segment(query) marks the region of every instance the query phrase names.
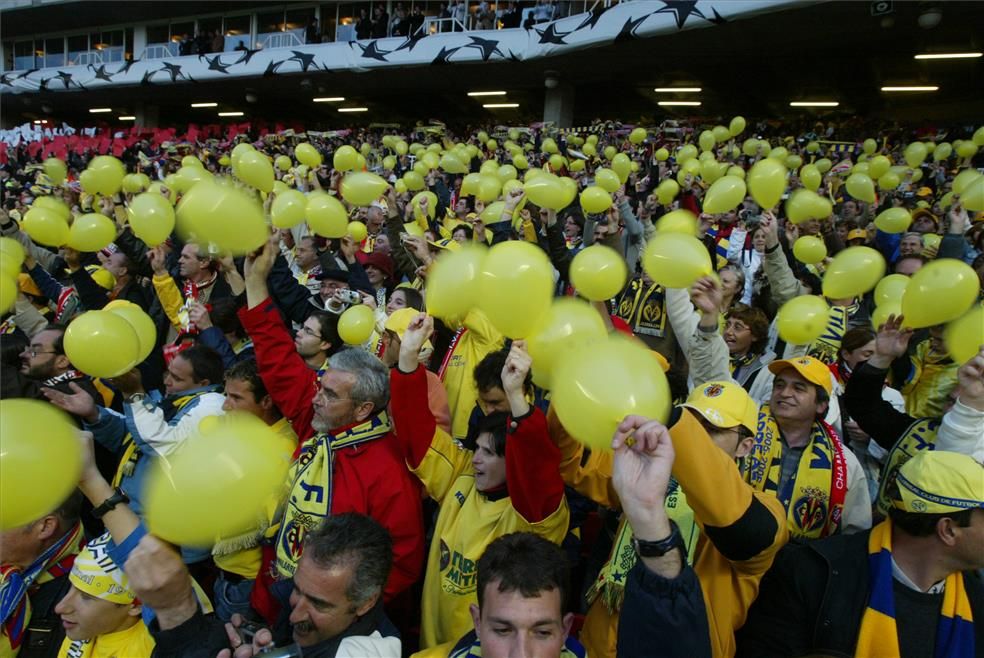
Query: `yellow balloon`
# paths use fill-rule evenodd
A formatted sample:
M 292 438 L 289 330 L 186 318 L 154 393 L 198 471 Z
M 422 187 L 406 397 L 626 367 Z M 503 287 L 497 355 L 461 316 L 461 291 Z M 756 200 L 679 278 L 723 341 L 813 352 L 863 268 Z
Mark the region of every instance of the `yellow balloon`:
M 57 158 L 52 157 L 45 160 L 43 166 L 45 174 L 51 179 L 52 184 L 57 186 L 64 182 L 67 175 L 67 166 L 63 161 Z
M 591 301 L 602 301 L 609 300 L 625 287 L 628 271 L 626 261 L 614 250 L 604 245 L 596 244 L 581 250 L 570 263 L 570 280 L 579 295 Z
M 521 154 L 516 154 L 512 159 L 513 164 L 515 168 L 522 170 L 526 170 L 529 166 L 527 158 Z
M 863 246 L 855 246 L 838 253 L 828 265 L 823 278 L 823 295 L 830 299 L 843 299 L 858 296 L 873 289 L 884 274 L 886 265 L 883 257 L 877 250 Z
M 679 192 L 680 190 L 680 185 L 674 180 L 670 179 L 666 179 L 657 186 L 656 191 L 657 200 L 664 205 L 669 205 Z
M 236 255 L 242 255 L 252 252 L 264 244 L 269 234 L 262 207 L 252 196 L 230 185 L 214 181 L 207 180 L 198 183 L 183 197 L 176 210 L 178 233 L 186 240 L 205 245 L 213 244 L 220 250 Z
M 621 185 L 617 174 L 609 168 L 600 168 L 595 171 L 595 184 L 609 193 L 614 193 Z
M 348 217 L 344 205 L 336 198 L 324 192 L 313 192 L 308 196 L 305 210 L 308 223 L 313 232 L 324 237 L 333 238 L 340 238 L 347 234 L 348 226 Z
M 870 138 L 864 140 L 862 147 L 864 152 L 869 155 L 873 154 L 878 148 L 877 143 L 874 139 Z
M 70 228 L 68 242 L 69 246 L 81 252 L 96 252 L 110 244 L 116 237 L 116 225 L 110 218 L 98 213 L 88 213 L 75 219 Z
M 553 375 L 552 404 L 565 428 L 578 440 L 596 450 L 609 449 L 616 428 L 627 415 L 639 415 L 665 423 L 670 413 L 671 401 L 667 380 L 656 359 L 645 347 L 618 336 L 601 340 L 577 351 L 577 355 L 563 362 Z
M 358 160 L 358 153 L 351 145 L 343 145 L 334 152 L 333 159 L 333 169 L 340 171 L 350 171 L 357 168 Z
M 193 155 L 186 155 L 181 159 L 181 163 L 182 167 L 190 166 L 199 167 L 203 167 L 201 160 L 197 157 Z
M 243 154 L 240 158 L 236 176 L 245 183 L 261 191 L 269 193 L 273 189 L 274 173 L 273 168 L 269 160 L 261 153 L 254 150 Z
M 947 143 L 942 143 L 937 145 L 933 151 L 933 159 L 937 162 L 949 158 L 953 151 L 951 144 Z
M 779 309 L 776 320 L 779 335 L 786 343 L 794 345 L 805 345 L 811 343 L 822 335 L 828 324 L 830 310 L 826 302 L 821 297 L 813 295 L 803 295 L 790 300 Z
M 297 160 L 301 163 L 311 168 L 318 168 L 322 163 L 322 158 L 320 152 L 312 145 L 308 143 L 302 143 L 295 146 L 294 154 Z
M 409 149 L 407 143 L 403 140 L 398 140 L 395 145 L 395 150 L 398 155 L 402 156 L 407 154 Z
M 972 141 L 975 145 L 980 146 L 984 146 L 984 126 L 978 128 L 975 132 L 972 137 Z
M 764 209 L 772 209 L 777 205 L 786 187 L 786 169 L 781 162 L 770 158 L 757 161 L 748 173 L 747 180 L 748 189 L 755 201 Z
M 586 213 L 593 214 L 601 213 L 609 209 L 612 204 L 612 198 L 608 192 L 598 186 L 591 186 L 582 191 L 580 197 L 580 203 L 582 208 Z
M 533 204 L 542 208 L 560 210 L 566 206 L 565 201 L 566 195 L 559 178 L 551 174 L 542 173 L 531 179 L 527 176 L 527 180 L 524 185 L 524 190 L 527 197 Z
M 823 174 L 829 171 L 832 167 L 832 163 L 829 159 L 825 158 L 821 158 L 814 163 L 818 171 Z
M 33 201 L 31 208 L 43 208 L 51 211 L 64 220 L 69 221 L 72 215 L 71 211 L 66 203 L 59 199 L 49 196 L 40 196 Z
M 697 217 L 691 211 L 683 209 L 679 209 L 670 212 L 662 216 L 658 221 L 656 227 L 657 232 L 665 232 L 678 233 L 690 236 L 695 236 L 697 231 Z
M 46 402 L 24 399 L 7 399 L 0 402 L 0 435 L 3 439 L 3 448 L 0 452 L 0 531 L 10 530 L 34 522 L 59 507 L 77 487 L 82 469 L 82 452 L 75 425 L 68 415 Z
M 631 160 L 627 154 L 623 153 L 618 153 L 611 158 L 611 168 L 619 177 L 620 183 L 625 184 L 628 176 L 631 171 Z
M 655 282 L 670 288 L 689 288 L 697 279 L 710 274 L 713 270 L 707 248 L 693 234 L 689 235 L 666 231 L 659 231 L 647 246 L 643 256 L 644 269 Z
M 25 213 L 21 222 L 21 227 L 33 241 L 42 245 L 58 247 L 66 243 L 69 238 L 69 227 L 67 222 L 50 210 L 42 207 L 33 207 Z
M 610 161 L 614 158 L 617 153 L 617 149 L 613 146 L 606 146 L 603 151 L 604 157 Z
M 780 146 L 773 149 L 771 149 L 767 157 L 785 163 L 786 159 L 789 155 L 788 150 L 784 147 Z
M 307 201 L 303 193 L 298 190 L 288 190 L 277 195 L 272 203 L 270 211 L 273 225 L 279 228 L 291 228 L 305 220 Z
M 491 202 L 498 198 L 501 192 L 501 182 L 495 174 L 480 174 L 477 187 L 475 194 L 476 198 L 486 203 Z
M 428 170 L 432 170 L 438 168 L 440 161 L 440 157 L 435 153 L 431 152 L 427 152 L 422 156 L 420 160 L 425 166 Z
M 785 160 L 785 163 L 788 169 L 793 170 L 799 169 L 802 165 L 802 160 L 801 156 L 793 154 L 794 155 L 788 155 Z
M 664 147 L 658 148 L 655 153 L 655 156 L 658 161 L 666 161 L 669 156 L 669 151 Z
M 964 364 L 976 355 L 984 346 L 984 306 L 978 305 L 966 314 L 949 324 L 944 333 L 944 340 L 951 358 L 958 364 Z
M 944 258 L 930 262 L 912 276 L 902 298 L 902 311 L 905 318 L 905 326 L 917 329 L 947 323 L 960 317 L 977 301 L 980 290 L 980 284 L 976 272 L 968 265 L 957 259 Z
M 527 337 L 540 318 L 549 306 L 553 288 L 553 268 L 543 250 L 527 242 L 507 241 L 495 245 L 485 258 L 479 280 L 479 307 L 497 329 L 508 338 L 518 339 Z
M 403 176 L 402 180 L 409 191 L 418 191 L 424 189 L 426 185 L 422 176 L 417 171 L 407 171 Z M 464 184 L 462 187 L 462 193 L 466 194 Z M 466 192 L 470 194 L 474 192 Z
M 570 162 L 569 168 L 571 172 L 577 172 L 585 170 L 585 161 L 578 159 Z M 634 166 L 637 163 L 633 163 Z
M 593 157 L 597 156 L 597 149 L 594 143 L 589 142 L 583 146 L 582 151 L 586 156 Z
M 447 153 L 440 158 L 438 165 L 445 172 L 453 174 L 463 174 L 468 172 L 468 168 L 458 157 L 451 153 Z M 384 168 L 386 163 L 384 157 Z M 395 166 L 395 157 L 393 163 Z M 390 169 L 393 167 L 385 167 Z
M 698 140 L 698 145 L 702 151 L 712 151 L 716 143 L 716 140 L 711 130 L 705 130 L 700 133 Z
M 800 169 L 799 176 L 805 188 L 812 192 L 816 192 L 820 185 L 822 180 L 822 175 L 816 166 L 812 164 L 807 164 Z
M 742 152 L 747 156 L 751 157 L 757 154 L 759 145 L 759 141 L 754 138 L 749 138 L 744 141 L 742 145 Z
M 606 338 L 607 330 L 599 312 L 583 301 L 567 297 L 562 297 L 555 300 L 530 335 L 527 342 L 528 353 L 532 359 L 533 380 L 540 387 L 550 390 L 552 373 L 568 359 L 575 358 L 579 349 Z
M 366 226 L 364 223 L 357 221 L 353 221 L 348 224 L 348 234 L 355 242 L 360 243 L 365 240 L 368 234 Z
M 423 217 L 420 208 L 420 201 L 426 198 L 428 203 L 427 206 L 427 215 L 429 219 L 434 219 L 436 213 L 437 201 L 437 196 L 432 192 L 426 190 L 415 194 L 410 203 L 414 213 L 415 218 L 419 220 Z
M 167 200 L 169 204 L 173 206 L 177 199 L 176 191 L 172 188 L 168 188 L 165 183 L 159 181 L 155 181 L 148 186 L 147 192 L 161 196 Z M 166 189 L 167 194 L 165 198 L 163 193 Z
M 395 169 L 397 161 L 395 156 L 387 155 L 382 160 L 382 164 L 383 168 L 387 170 L 391 170 Z
M 374 314 L 371 308 L 362 304 L 358 304 L 344 311 L 339 318 L 337 328 L 339 337 L 348 345 L 361 345 L 369 339 L 373 332 L 375 324 Z
M 100 310 L 86 312 L 74 319 L 69 325 L 64 335 L 64 343 L 65 353 L 74 367 L 84 373 L 94 377 L 110 378 L 118 376 L 132 369 L 139 361 L 140 341 L 133 327 L 127 320 L 111 311 Z
M 5 313 L 14 307 L 17 300 L 18 292 L 18 286 L 13 277 L 5 272 L 0 272 L 0 313 Z
M 972 141 L 965 141 L 955 148 L 958 156 L 962 158 L 971 158 L 977 153 L 977 147 Z
M 254 530 L 258 519 L 267 518 L 278 505 L 294 445 L 259 419 L 241 411 L 219 417 L 208 417 L 213 422 L 201 423 L 198 431 L 182 443 L 182 448 L 167 459 L 156 460 L 148 474 L 144 497 L 148 530 L 167 541 L 186 546 L 209 547 L 221 539 L 229 539 Z
M 143 362 L 153 351 L 156 345 L 157 337 L 156 325 L 151 317 L 138 305 L 122 300 L 114 300 L 102 310 L 113 313 L 127 321 L 133 329 L 138 339 L 137 363 Z
M 729 134 L 733 137 L 739 135 L 745 130 L 746 124 L 746 120 L 741 116 L 735 116 L 731 121 L 729 125 Z
M 553 154 L 558 152 L 558 148 L 554 139 L 550 138 L 547 138 L 542 141 L 541 149 L 544 153 Z
M 827 249 L 824 241 L 820 238 L 813 236 L 806 235 L 797 239 L 793 246 L 793 252 L 796 259 L 801 262 L 807 264 L 815 264 L 821 262 L 827 255 Z
M 735 209 L 745 198 L 746 190 L 745 180 L 732 176 L 724 176 L 715 181 L 708 190 L 705 196 L 703 206 L 703 211 L 712 214 L 725 213 Z
M 97 156 L 91 160 L 87 168 L 92 182 L 93 191 L 104 196 L 110 196 L 120 191 L 122 184 L 122 180 L 126 172 L 124 165 L 116 158 L 112 156 Z
M 897 317 L 901 315 L 901 301 L 889 301 L 880 305 L 872 312 L 871 319 L 872 328 L 877 331 L 887 322 L 890 316 L 895 316 Z
M 373 173 L 359 171 L 361 172 L 350 172 L 343 177 L 340 186 L 341 195 L 345 201 L 356 206 L 367 206 L 384 194 L 389 185 L 384 179 Z
M 875 203 L 875 196 L 874 185 L 870 177 L 864 173 L 853 173 L 847 180 L 846 185 L 848 193 L 856 199 L 870 203 Z
M 902 207 L 894 207 L 885 210 L 877 215 L 875 219 L 875 224 L 877 228 L 883 232 L 895 234 L 905 232 L 908 228 L 912 220 L 909 211 Z
M 980 176 L 970 182 L 961 195 L 960 198 L 961 205 L 967 210 L 976 212 L 984 210 L 984 176 Z
M 980 180 L 981 174 L 975 170 L 967 168 L 961 171 L 954 179 L 952 183 L 952 192 L 958 195 L 962 195 L 970 186 L 972 182 L 975 185 L 981 185 L 984 180 Z
M 899 176 L 891 171 L 878 178 L 878 188 L 884 191 L 890 191 L 895 189 L 899 186 L 900 182 Z
M 277 168 L 281 171 L 286 171 L 290 169 L 293 164 L 289 156 L 284 155 L 280 155 L 275 158 L 275 164 Z
M 806 189 L 798 189 L 792 193 L 786 203 L 786 213 L 790 221 L 797 224 L 810 219 L 819 219 L 819 214 L 822 210 L 821 197 L 814 192 Z
M 885 155 L 877 155 L 870 160 L 868 173 L 872 179 L 878 179 L 888 172 L 892 162 Z
M 809 141 L 806 147 L 806 151 L 809 153 L 817 153 L 820 149 L 820 144 L 816 141 Z
M 697 147 L 692 144 L 686 144 L 678 150 L 676 158 L 677 162 L 681 165 L 689 160 L 697 157 L 698 155 Z
M 881 306 L 885 304 L 892 303 L 901 304 L 901 300 L 910 281 L 908 276 L 901 274 L 892 274 L 881 279 L 875 288 L 874 293 L 874 299 L 877 306 Z
M 0 273 L 4 274 L 8 277 L 15 278 L 21 272 L 21 268 L 26 255 L 23 246 L 15 239 L 8 237 L 0 237 Z
M 566 160 L 560 154 L 554 154 L 550 156 L 548 161 L 551 169 L 555 172 L 559 171 L 566 166 Z
M 640 144 L 646 140 L 647 134 L 646 129 L 639 127 L 633 129 L 629 136 L 629 141 L 633 144 Z
M 174 229 L 175 223 L 175 212 L 173 206 L 157 191 L 148 191 L 133 198 L 128 208 L 129 223 L 133 233 L 150 247 L 156 246 L 165 241 Z
M 429 270 L 426 282 L 426 305 L 428 314 L 451 323 L 462 320 L 469 311 L 476 305 L 479 292 L 479 277 L 487 250 L 477 245 L 466 245 L 456 251 L 445 251 L 438 256 Z

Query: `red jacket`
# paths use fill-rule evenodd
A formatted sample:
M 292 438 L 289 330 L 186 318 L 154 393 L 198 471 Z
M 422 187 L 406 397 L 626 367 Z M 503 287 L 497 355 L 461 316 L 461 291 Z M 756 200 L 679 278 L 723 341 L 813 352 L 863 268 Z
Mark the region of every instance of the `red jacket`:
M 374 518 L 389 531 L 393 541 L 394 563 L 385 591 L 385 600 L 389 600 L 412 585 L 419 578 L 424 554 L 424 539 L 420 487 L 408 470 L 394 435 L 390 432 L 385 437 L 336 451 L 332 474 L 332 506 L 328 513 L 358 512 Z M 240 309 L 239 316 L 244 327 L 253 340 L 261 378 L 275 403 L 291 423 L 302 444 L 315 434 L 310 424 L 313 414 L 312 401 L 318 381 L 317 375 L 296 352 L 293 342 L 272 300 L 268 299 L 251 309 Z M 267 574 L 269 565 L 265 561 L 260 574 Z

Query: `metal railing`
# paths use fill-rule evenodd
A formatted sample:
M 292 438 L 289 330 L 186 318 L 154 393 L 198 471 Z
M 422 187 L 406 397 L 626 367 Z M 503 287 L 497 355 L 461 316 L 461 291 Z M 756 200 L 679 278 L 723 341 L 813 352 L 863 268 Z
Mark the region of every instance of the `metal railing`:
M 140 59 L 161 59 L 161 58 L 178 56 L 179 52 L 179 44 L 172 42 L 158 43 L 150 44 L 146 47 L 141 55 Z
M 260 34 L 257 37 L 257 43 L 260 48 L 267 49 L 271 49 L 293 47 L 305 45 L 304 39 L 298 33 L 303 36 L 303 31 L 297 30 L 292 31 L 278 32 Z

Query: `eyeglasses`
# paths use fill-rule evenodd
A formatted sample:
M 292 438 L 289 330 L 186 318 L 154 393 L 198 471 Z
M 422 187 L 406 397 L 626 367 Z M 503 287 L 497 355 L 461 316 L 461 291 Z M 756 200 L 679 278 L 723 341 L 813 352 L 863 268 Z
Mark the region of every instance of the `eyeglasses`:
M 302 326 L 299 331 L 304 334 L 313 337 L 321 338 L 320 333 L 306 326 Z
M 27 348 L 27 353 L 31 355 L 32 358 L 36 358 L 40 354 L 58 354 L 58 351 L 50 351 L 44 350 L 37 348 Z
M 335 393 L 330 391 L 326 391 L 322 388 L 319 388 L 314 398 L 322 398 L 328 402 L 331 403 L 342 401 L 355 401 L 350 398 L 346 398 L 338 397 Z

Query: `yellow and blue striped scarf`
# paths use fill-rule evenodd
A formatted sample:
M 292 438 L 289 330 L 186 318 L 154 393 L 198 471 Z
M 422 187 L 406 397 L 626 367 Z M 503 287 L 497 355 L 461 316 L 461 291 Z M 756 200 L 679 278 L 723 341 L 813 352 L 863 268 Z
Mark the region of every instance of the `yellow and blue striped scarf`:
M 892 568 L 892 529 L 891 520 L 886 520 L 871 530 L 869 541 L 869 599 L 861 623 L 855 654 L 856 658 L 873 658 L 877 656 L 901 656 L 895 614 Z M 935 658 L 953 658 L 975 655 L 973 617 L 962 573 L 955 572 L 947 576 L 944 585 L 944 596 L 936 633 Z

